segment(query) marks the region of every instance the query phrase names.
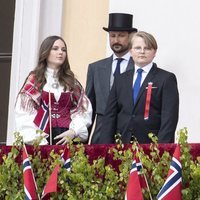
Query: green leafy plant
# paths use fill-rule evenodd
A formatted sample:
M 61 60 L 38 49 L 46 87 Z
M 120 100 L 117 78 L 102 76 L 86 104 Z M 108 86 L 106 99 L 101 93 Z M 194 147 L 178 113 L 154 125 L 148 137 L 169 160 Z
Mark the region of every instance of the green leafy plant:
M 168 173 L 173 152 L 163 151 L 162 146 L 158 144 L 157 139 L 152 133 L 148 135 L 152 139 L 152 143 L 145 149 L 136 142 L 131 145 L 123 145 L 119 136 L 116 137 L 117 144 L 110 147 L 108 153 L 110 157 L 116 165 L 113 165 L 107 162 L 105 157 L 100 156 L 96 159 L 91 160 L 86 151 L 86 147 L 82 144 L 73 145 L 72 142 L 67 146 L 70 150 L 71 164 L 71 170 L 70 172 L 63 168 L 60 157 L 63 149 L 58 151 L 54 150 L 50 150 L 48 157 L 43 158 L 42 153 L 42 147 L 38 146 L 38 141 L 36 141 L 34 146 L 28 148 L 30 153 L 29 156 L 32 166 L 38 188 L 38 193 L 41 194 L 46 183 L 53 170 L 58 163 L 60 163 L 61 167 L 59 171 L 58 182 L 58 192 L 51 194 L 51 199 L 62 199 L 75 200 L 79 199 L 86 200 L 124 200 L 126 188 L 131 166 L 133 155 L 135 151 L 143 166 L 142 173 L 148 182 L 149 188 L 143 189 L 144 199 L 155 199 L 159 191 L 164 183 Z M 22 148 L 22 139 L 19 133 L 15 133 L 17 140 L 10 149 L 9 153 L 0 152 L 1 157 L 0 174 L 0 199 L 12 200 L 14 199 L 19 200 L 24 199 L 23 178 L 22 160 L 21 156 Z M 181 148 L 182 178 L 183 187 L 182 188 L 182 196 L 183 200 L 200 200 L 200 157 L 193 159 L 190 153 L 190 146 L 187 142 L 188 131 L 185 127 L 178 132 L 178 142 Z

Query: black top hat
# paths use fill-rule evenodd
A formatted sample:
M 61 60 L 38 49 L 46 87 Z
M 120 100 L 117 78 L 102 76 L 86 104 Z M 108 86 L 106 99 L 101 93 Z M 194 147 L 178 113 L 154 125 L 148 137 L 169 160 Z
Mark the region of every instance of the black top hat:
M 103 28 L 104 30 L 109 32 L 110 31 L 124 31 L 133 32 L 137 32 L 137 29 L 132 27 L 132 23 L 133 15 L 129 14 L 119 13 L 110 13 L 109 16 L 109 23 L 108 28 L 104 27 Z

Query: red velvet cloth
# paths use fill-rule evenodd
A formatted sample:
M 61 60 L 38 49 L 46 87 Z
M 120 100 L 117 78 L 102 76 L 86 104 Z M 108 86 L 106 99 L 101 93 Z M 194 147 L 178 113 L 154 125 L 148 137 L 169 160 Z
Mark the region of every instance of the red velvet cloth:
M 89 156 L 89 160 L 92 162 L 92 161 L 97 159 L 100 157 L 105 157 L 106 164 L 111 164 L 114 168 L 115 166 L 116 169 L 120 162 L 115 160 L 114 161 L 112 155 L 107 152 L 113 147 L 115 147 L 115 145 L 85 145 L 85 151 L 88 156 Z M 38 150 L 40 149 L 42 158 L 48 158 L 49 154 L 52 150 L 59 154 L 61 150 L 64 150 L 64 146 L 54 145 L 51 146 L 40 146 L 39 145 Z M 196 157 L 200 156 L 200 143 L 193 143 L 189 145 L 191 149 L 190 152 L 194 160 Z M 172 155 L 174 151 L 176 144 L 161 144 L 160 143 L 159 148 L 161 154 L 165 151 L 167 151 Z M 7 155 L 10 151 L 12 147 L 10 146 L 0 145 L 0 163 L 2 163 L 2 155 L 6 154 Z M 143 149 L 146 154 L 149 154 L 150 150 L 149 149 L 149 145 L 147 144 L 143 144 L 145 145 L 141 145 Z M 32 146 L 27 146 L 27 150 L 28 154 L 32 155 L 34 154 L 34 150 Z M 22 160 L 21 156 L 20 156 L 15 160 L 20 164 L 21 164 Z M 131 148 L 131 145 L 125 145 L 124 149 Z

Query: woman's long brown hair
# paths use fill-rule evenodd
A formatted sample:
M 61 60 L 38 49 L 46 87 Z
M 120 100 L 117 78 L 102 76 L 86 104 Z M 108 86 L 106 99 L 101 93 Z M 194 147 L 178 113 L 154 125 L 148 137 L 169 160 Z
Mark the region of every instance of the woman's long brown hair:
M 39 54 L 38 62 L 36 67 L 35 68 L 31 73 L 33 73 L 35 76 L 35 83 L 39 88 L 40 92 L 42 89 L 46 82 L 45 76 L 45 72 L 47 67 L 47 59 L 49 55 L 53 45 L 55 41 L 59 39 L 62 40 L 67 50 L 67 46 L 65 42 L 62 37 L 56 36 L 49 36 L 43 41 L 40 47 Z M 59 71 L 57 72 L 59 83 L 63 86 L 65 91 L 68 89 L 69 90 L 73 90 L 75 87 L 75 77 L 73 72 L 71 71 L 70 66 L 68 59 L 68 55 L 66 51 L 66 57 L 63 64 L 61 65 Z

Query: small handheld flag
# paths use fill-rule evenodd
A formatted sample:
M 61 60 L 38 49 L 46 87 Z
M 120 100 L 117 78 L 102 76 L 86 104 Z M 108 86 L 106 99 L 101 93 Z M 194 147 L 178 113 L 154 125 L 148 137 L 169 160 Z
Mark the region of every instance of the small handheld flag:
M 132 163 L 132 167 L 130 173 L 128 182 L 127 186 L 126 197 L 125 195 L 125 200 L 143 200 L 142 187 L 141 189 L 140 181 L 138 175 L 137 167 L 136 165 L 136 161 L 135 156 Z
M 157 199 L 160 200 L 181 200 L 181 193 L 182 171 L 182 167 L 180 161 L 180 145 L 177 145 L 171 163 L 167 178 L 163 186 L 157 196 Z
M 25 200 L 37 200 L 39 199 L 37 193 L 37 188 L 33 172 L 31 166 L 28 156 L 25 144 L 23 147 L 23 170 L 24 186 L 25 196 Z
M 61 160 L 62 160 L 64 164 L 64 168 L 69 171 L 71 170 L 71 166 L 70 153 L 69 149 L 67 149 L 67 146 L 64 150 L 63 154 L 61 156 Z
M 47 183 L 44 188 L 42 195 L 42 198 L 43 200 L 45 196 L 50 193 L 57 192 L 57 184 L 58 174 L 60 166 L 61 165 L 57 164 L 50 177 Z

